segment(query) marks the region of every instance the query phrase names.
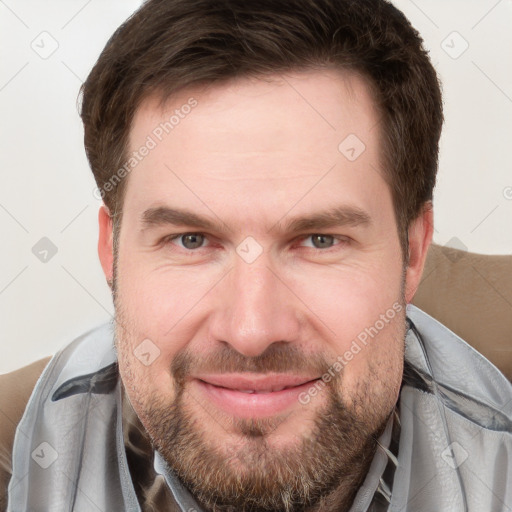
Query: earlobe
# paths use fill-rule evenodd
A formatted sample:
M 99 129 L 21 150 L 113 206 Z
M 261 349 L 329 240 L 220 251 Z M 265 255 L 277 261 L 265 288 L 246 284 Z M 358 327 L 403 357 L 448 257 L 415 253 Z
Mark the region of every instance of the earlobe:
M 99 210 L 98 216 L 99 228 L 98 253 L 101 265 L 105 276 L 110 287 L 112 287 L 113 271 L 113 222 L 108 208 L 104 205 L 102 205 Z
M 424 206 L 421 214 L 411 222 L 408 233 L 409 235 L 409 264 L 406 271 L 406 281 L 405 292 L 406 304 L 411 302 L 418 288 L 422 276 L 428 250 L 432 241 L 433 231 L 433 206 L 430 200 Z

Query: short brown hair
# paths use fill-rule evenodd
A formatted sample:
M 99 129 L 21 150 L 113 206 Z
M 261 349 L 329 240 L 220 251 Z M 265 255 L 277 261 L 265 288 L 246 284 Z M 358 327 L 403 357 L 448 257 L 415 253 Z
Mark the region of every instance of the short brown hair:
M 84 124 L 86 153 L 102 198 L 114 217 L 120 219 L 126 179 L 122 180 L 107 193 L 104 187 L 126 160 L 131 123 L 140 102 L 156 92 L 163 102 L 178 90 L 194 84 L 219 82 L 243 76 L 263 76 L 289 71 L 326 67 L 353 71 L 366 78 L 381 116 L 382 163 L 385 179 L 391 189 L 398 232 L 404 258 L 408 262 L 408 225 L 420 214 L 424 204 L 432 199 L 438 164 L 438 146 L 443 120 L 440 83 L 419 35 L 402 13 L 386 0 L 148 0 L 113 34 L 82 87 L 81 116 Z

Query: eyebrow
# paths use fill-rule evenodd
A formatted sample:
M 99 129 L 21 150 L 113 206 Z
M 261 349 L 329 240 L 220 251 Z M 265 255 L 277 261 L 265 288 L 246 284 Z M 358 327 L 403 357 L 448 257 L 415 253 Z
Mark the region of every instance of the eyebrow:
M 293 217 L 284 223 L 280 220 L 267 230 L 271 231 L 277 227 L 281 232 L 296 233 L 308 230 L 318 230 L 327 228 L 347 226 L 355 227 L 359 226 L 368 227 L 372 224 L 372 218 L 367 212 L 356 206 L 343 205 L 308 215 Z M 211 219 L 186 209 L 173 208 L 162 206 L 145 210 L 141 217 L 142 230 L 168 225 L 177 226 L 186 226 L 198 229 L 222 232 L 231 231 L 224 222 Z

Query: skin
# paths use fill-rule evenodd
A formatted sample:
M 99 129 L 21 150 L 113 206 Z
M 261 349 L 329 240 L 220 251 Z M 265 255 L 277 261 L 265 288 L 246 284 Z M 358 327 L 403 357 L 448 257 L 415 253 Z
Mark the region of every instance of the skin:
M 317 440 L 319 421 L 336 399 L 363 427 L 364 435 L 352 432 L 355 458 L 347 466 L 343 479 L 330 487 L 330 494 L 310 502 L 310 510 L 347 510 L 368 467 L 374 448 L 364 448 L 363 441 L 379 433 L 396 404 L 402 377 L 406 303 L 410 302 L 418 287 L 432 233 L 432 208 L 429 203 L 409 228 L 410 263 L 404 272 L 391 194 L 381 172 L 378 114 L 363 78 L 327 69 L 273 76 L 271 81 L 244 78 L 222 84 L 189 88 L 175 94 L 162 108 L 155 97 L 146 98 L 135 114 L 130 135 L 130 150 L 139 148 L 156 127 L 193 96 L 198 104 L 129 174 L 124 201 L 115 273 L 112 220 L 105 206 L 99 212 L 99 257 L 108 282 L 115 278 L 117 335 L 120 372 L 128 397 L 144 425 L 171 465 L 178 465 L 160 427 L 165 410 L 174 410 L 178 397 L 188 423 L 183 424 L 213 451 L 212 464 L 225 464 L 224 479 L 256 472 L 255 455 L 263 457 L 269 476 L 287 454 Z M 263 364 L 257 375 L 265 373 L 266 363 L 274 371 L 305 368 L 317 376 L 350 348 L 351 342 L 396 304 L 404 308 L 306 405 L 296 402 L 283 413 L 267 418 L 240 418 L 216 407 L 202 394 L 193 377 L 209 364 L 220 373 L 222 369 L 219 353 L 227 353 L 229 362 L 247 369 L 258 356 Z M 356 206 L 368 214 L 372 222 L 367 226 L 346 225 L 292 234 L 280 229 L 290 219 L 342 205 Z M 202 230 L 194 226 L 155 225 L 145 229 L 140 219 L 144 211 L 161 206 L 185 208 L 221 223 L 225 230 Z M 337 148 L 348 134 L 356 134 L 367 148 L 355 161 L 349 161 Z M 147 367 L 134 356 L 137 346 L 147 338 L 159 349 L 159 356 Z M 264 251 L 249 264 L 235 250 L 250 235 Z M 187 249 L 182 238 L 161 242 L 166 236 L 193 232 L 207 235 L 200 249 Z M 331 235 L 326 249 L 314 247 L 313 234 Z M 326 455 L 325 467 L 334 469 L 339 455 Z M 196 467 L 193 471 L 207 479 L 208 468 Z M 180 383 L 172 372 L 173 364 L 181 370 Z M 180 448 L 191 451 L 190 462 L 194 460 L 190 441 Z M 215 509 L 204 496 L 200 497 L 205 508 Z M 187 467 L 179 467 L 179 473 L 186 481 Z M 284 355 L 282 359 L 266 357 L 269 353 Z

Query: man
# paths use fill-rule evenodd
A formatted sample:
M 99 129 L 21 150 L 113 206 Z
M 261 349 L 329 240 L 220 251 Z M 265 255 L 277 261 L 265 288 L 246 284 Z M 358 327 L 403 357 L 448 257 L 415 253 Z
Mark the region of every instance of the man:
M 384 0 L 309 0 L 277 1 L 150 0 L 115 32 L 83 86 L 82 114 L 86 151 L 104 204 L 99 211 L 99 257 L 114 298 L 116 321 L 83 335 L 51 360 L 36 385 L 15 436 L 9 492 L 9 510 L 354 511 L 509 510 L 512 505 L 509 464 L 512 451 L 512 388 L 495 368 L 442 325 L 409 304 L 418 287 L 433 229 L 432 193 L 435 182 L 442 113 L 439 83 L 419 36 L 398 10 Z

